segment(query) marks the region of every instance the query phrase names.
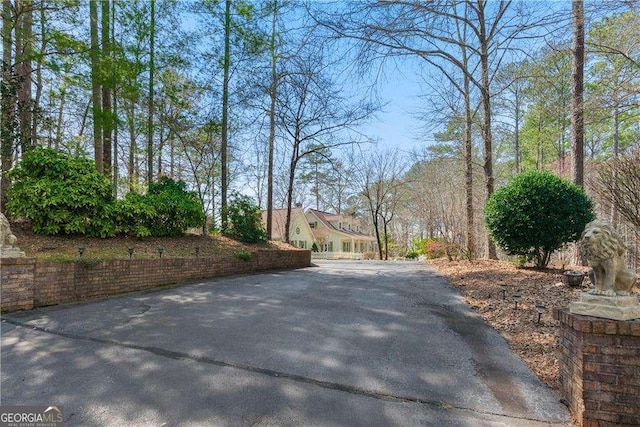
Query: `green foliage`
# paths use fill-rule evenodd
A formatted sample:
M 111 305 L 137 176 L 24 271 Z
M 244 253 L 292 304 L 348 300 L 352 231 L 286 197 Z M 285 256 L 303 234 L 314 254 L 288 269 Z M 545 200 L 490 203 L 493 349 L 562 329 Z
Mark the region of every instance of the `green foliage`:
M 144 196 L 131 192 L 126 195 L 125 198 L 117 202 L 116 217 L 116 223 L 119 224 L 118 232 L 122 234 L 134 235 L 137 237 L 146 237 L 151 235 L 151 231 L 147 225 L 154 221 L 156 212 L 154 207 L 146 202 Z
M 142 201 L 148 210 L 147 212 L 155 211 L 152 220 L 145 224 L 152 236 L 180 236 L 190 227 L 200 227 L 204 224 L 205 218 L 201 203 L 195 193 L 186 191 L 186 184 L 181 181 L 175 181 L 167 177 L 162 177 L 158 183 L 152 183 Z
M 513 263 L 516 268 L 522 268 L 526 265 L 527 261 L 528 261 L 526 256 L 522 255 L 517 255 Z
M 183 234 L 187 228 L 202 226 L 204 219 L 201 204 L 195 193 L 187 192 L 185 184 L 165 177 L 158 183 L 151 185 L 147 194 L 143 196 L 133 193 L 128 194 L 122 201 L 113 199 L 111 183 L 105 176 L 97 172 L 94 161 L 81 157 L 71 157 L 51 149 L 36 148 L 24 154 L 22 161 L 9 173 L 14 182 L 8 191 L 9 202 L 7 206 L 11 215 L 31 219 L 34 232 L 41 234 L 77 234 L 100 237 L 111 237 L 117 234 L 132 234 L 139 237 L 150 236 L 175 236 Z
M 535 261 L 536 266 L 540 268 L 545 267 L 548 263 L 552 252 L 567 243 L 578 239 L 586 224 L 595 218 L 592 208 L 592 203 L 580 188 L 548 172 L 531 171 L 518 175 L 507 185 L 493 193 L 485 206 L 485 222 L 494 241 L 509 255 L 520 255 Z
M 227 236 L 245 243 L 259 243 L 267 241 L 267 235 L 262 223 L 260 208 L 248 196 L 241 196 L 236 194 L 230 201 L 227 207 L 228 226 L 225 232 Z
M 312 250 L 314 252 L 318 252 L 319 250 L 319 249 L 316 243 L 314 242 L 312 245 L 311 251 Z
M 235 251 L 234 256 L 237 258 L 244 261 L 248 261 L 251 260 L 252 256 L 251 252 L 244 250 L 236 252 Z
M 410 259 L 414 259 L 418 258 L 420 254 L 418 252 L 410 250 L 411 251 L 407 251 L 406 255 L 405 253 L 405 258 Z
M 190 227 L 201 227 L 204 223 L 205 218 L 201 203 L 195 193 L 186 191 L 186 184 L 181 181 L 175 181 L 167 177 L 162 177 L 158 183 L 152 183 L 146 195 L 140 195 L 136 193 L 128 193 L 124 199 L 117 202 L 115 215 L 119 233 L 133 235 L 140 237 L 153 236 L 157 237 L 174 236 L 180 236 Z
M 7 208 L 12 216 L 29 218 L 33 223 L 33 231 L 40 234 L 79 234 L 102 237 L 114 236 L 116 231 L 111 183 L 105 176 L 97 172 L 94 161 L 80 157 L 70 157 L 51 149 L 39 147 L 24 153 L 22 161 L 8 174 L 14 182 L 8 190 L 8 200 Z

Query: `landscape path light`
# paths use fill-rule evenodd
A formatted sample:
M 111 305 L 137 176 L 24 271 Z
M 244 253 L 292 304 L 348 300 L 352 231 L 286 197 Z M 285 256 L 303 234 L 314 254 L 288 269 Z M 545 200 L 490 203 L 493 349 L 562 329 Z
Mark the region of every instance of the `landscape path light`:
M 518 290 L 517 293 L 514 294 L 513 297 L 515 304 L 515 308 L 517 311 L 518 306 L 518 302 L 519 302 L 521 298 L 521 295 Z
M 129 259 L 132 259 L 132 256 L 134 252 L 134 247 L 129 247 L 128 250 L 129 255 Z
M 537 323 L 539 324 L 541 319 L 541 315 L 543 314 L 546 309 L 546 307 L 544 304 L 540 303 L 536 303 L 535 307 L 537 312 Z
M 501 287 L 502 297 L 503 301 L 506 300 L 507 285 L 506 284 L 502 284 Z
M 197 258 L 199 256 L 200 248 L 201 247 L 197 246 L 195 248 L 195 254 Z
M 158 246 L 157 249 L 157 250 L 159 254 L 159 258 L 162 258 L 162 256 L 164 249 L 162 246 Z
M 80 244 L 77 248 L 79 255 L 79 257 L 82 257 L 85 250 L 85 246 L 81 245 Z

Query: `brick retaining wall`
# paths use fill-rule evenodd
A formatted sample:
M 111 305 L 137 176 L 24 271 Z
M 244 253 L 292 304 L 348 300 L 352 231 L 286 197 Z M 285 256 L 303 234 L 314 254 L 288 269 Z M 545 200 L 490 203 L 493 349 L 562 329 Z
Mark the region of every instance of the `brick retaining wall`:
M 44 262 L 29 258 L 20 258 L 0 259 L 0 310 L 6 312 L 79 301 L 141 290 L 198 279 L 237 274 L 247 274 L 276 269 L 289 269 L 307 267 L 311 265 L 311 252 L 306 250 L 259 250 L 252 253 L 251 259 L 247 261 L 241 260 L 233 256 L 219 257 L 146 259 L 98 261 L 87 259 L 76 262 Z
M 34 281 L 35 261 L 33 258 L 0 258 L 0 299 L 2 311 L 12 311 L 22 309 L 29 309 L 33 308 Z
M 585 426 L 602 426 L 640 425 L 640 320 L 628 321 L 618 321 L 572 314 L 565 309 L 554 311 L 554 317 L 560 321 L 560 391 L 580 425 Z

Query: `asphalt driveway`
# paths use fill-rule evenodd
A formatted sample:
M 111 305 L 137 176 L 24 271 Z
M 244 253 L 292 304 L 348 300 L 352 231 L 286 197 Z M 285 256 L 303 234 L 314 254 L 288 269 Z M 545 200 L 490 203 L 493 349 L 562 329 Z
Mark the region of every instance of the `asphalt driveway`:
M 455 289 L 418 262 L 323 261 L 313 268 L 210 280 L 179 287 L 80 304 L 48 308 L 4 316 L 1 326 L 0 404 L 5 405 L 63 405 L 67 425 L 340 425 L 527 426 L 568 424 L 569 415 L 556 394 L 545 386 L 508 347 L 505 341 L 465 304 Z

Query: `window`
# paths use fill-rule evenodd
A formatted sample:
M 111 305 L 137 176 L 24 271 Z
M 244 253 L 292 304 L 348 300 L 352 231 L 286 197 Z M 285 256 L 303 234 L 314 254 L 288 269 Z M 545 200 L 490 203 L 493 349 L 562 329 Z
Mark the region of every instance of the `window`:
M 299 245 L 298 247 L 303 249 L 307 249 L 307 241 L 303 240 L 304 241 L 298 241 Z
M 329 252 L 333 252 L 334 250 L 333 246 L 333 242 L 331 240 L 328 244 L 328 250 Z
M 345 252 L 350 252 L 351 250 L 351 246 L 350 242 L 346 241 L 342 243 L 342 251 Z
M 312 222 L 314 223 L 309 223 L 310 228 L 314 229 L 315 228 L 317 227 L 317 222 Z

